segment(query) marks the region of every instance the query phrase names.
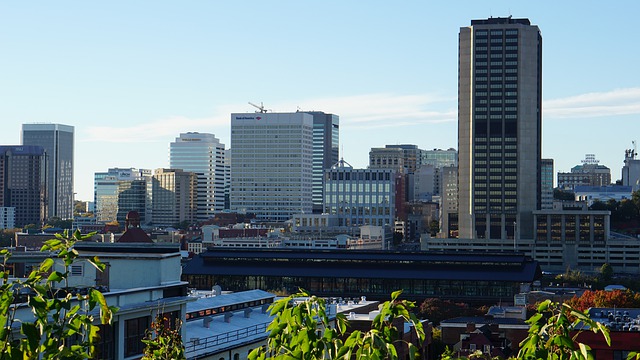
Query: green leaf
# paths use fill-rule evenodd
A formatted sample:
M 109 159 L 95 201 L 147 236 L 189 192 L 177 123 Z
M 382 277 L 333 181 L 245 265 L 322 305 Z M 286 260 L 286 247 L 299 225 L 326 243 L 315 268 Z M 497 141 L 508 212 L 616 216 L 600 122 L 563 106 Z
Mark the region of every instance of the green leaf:
M 106 265 L 101 262 L 97 256 L 92 257 L 94 258 L 88 259 L 89 263 L 95 267 L 100 271 L 104 271 L 106 269 Z
M 54 264 L 54 260 L 51 258 L 46 258 L 41 264 L 39 270 L 41 272 L 48 272 L 50 269 Z
M 40 334 L 35 324 L 26 322 L 21 324 L 21 333 L 26 336 L 28 345 L 28 347 L 31 351 L 35 351 L 40 341 Z
M 47 279 L 47 281 L 54 282 L 59 282 L 63 280 L 65 276 L 61 273 L 57 271 L 55 271 L 51 273 Z
M 578 344 L 580 352 L 580 353 L 585 359 L 589 359 L 591 356 L 590 352 L 591 348 L 588 346 L 582 343 L 580 343 Z

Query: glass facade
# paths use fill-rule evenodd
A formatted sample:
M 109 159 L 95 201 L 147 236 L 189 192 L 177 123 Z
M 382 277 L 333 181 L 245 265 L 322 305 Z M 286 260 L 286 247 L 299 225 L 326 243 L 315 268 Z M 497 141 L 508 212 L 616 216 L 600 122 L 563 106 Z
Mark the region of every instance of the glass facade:
M 74 195 L 73 191 L 74 147 L 74 127 L 65 125 L 55 124 L 23 124 L 22 129 L 22 145 L 29 145 L 40 146 L 45 149 L 46 163 L 46 205 L 48 212 L 47 217 L 58 217 L 62 219 L 70 219 L 73 217 Z
M 519 282 L 448 280 L 356 278 L 347 276 L 339 277 L 318 276 L 314 277 L 288 276 L 253 276 L 237 275 L 233 276 L 201 275 L 184 275 L 184 280 L 197 289 L 209 289 L 213 286 L 218 285 L 233 291 L 241 291 L 257 289 L 268 291 L 283 291 L 287 293 L 295 293 L 301 288 L 317 296 L 326 297 L 336 296 L 343 297 L 355 297 L 366 296 L 372 298 L 385 298 L 394 291 L 403 290 L 403 297 L 422 300 L 426 297 L 434 297 L 464 299 L 478 301 L 490 299 L 512 299 L 515 294 L 519 293 L 520 286 Z
M 378 226 L 393 225 L 395 220 L 396 184 L 395 171 L 390 169 L 354 169 L 343 162 L 343 166 L 335 166 L 325 172 L 325 189 L 324 214 L 339 215 L 339 226 L 348 226 L 371 225 Z
M 99 172 L 94 174 L 94 200 L 96 221 L 101 222 L 111 222 L 117 220 L 118 212 L 118 190 L 120 181 L 137 180 L 148 179 L 151 175 L 151 170 L 147 169 L 125 168 L 111 168 L 106 172 Z
M 324 172 L 339 161 L 339 116 L 322 112 L 307 112 L 313 116 L 313 178 L 312 187 L 313 213 L 321 213 L 323 208 Z
M 5 226 L 20 227 L 31 224 L 42 226 L 46 213 L 45 202 L 45 150 L 39 146 L 0 146 L 0 207 L 7 208 L 14 208 L 14 211 L 3 211 L 3 215 L 12 214 L 12 220 L 7 217 L 6 221 L 1 221 Z

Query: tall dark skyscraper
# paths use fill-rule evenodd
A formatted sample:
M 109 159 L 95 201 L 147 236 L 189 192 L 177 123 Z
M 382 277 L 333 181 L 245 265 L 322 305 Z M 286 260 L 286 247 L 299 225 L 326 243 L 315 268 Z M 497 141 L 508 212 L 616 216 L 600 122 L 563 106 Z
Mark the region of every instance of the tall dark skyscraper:
M 73 218 L 74 184 L 74 130 L 73 126 L 57 124 L 22 124 L 22 144 L 44 147 L 46 160 L 46 203 L 48 210 L 48 217 L 58 217 L 62 219 L 69 219 Z
M 38 146 L 16 146 L 0 146 L 0 207 L 15 207 L 15 227 L 21 227 L 31 224 L 42 225 L 46 212 L 44 197 L 45 193 L 45 152 L 43 148 Z
M 533 238 L 533 212 L 541 207 L 541 183 L 542 85 L 542 39 L 538 27 L 530 24 L 529 19 L 514 19 L 509 17 L 470 21 L 472 26 L 460 28 L 459 37 L 458 137 L 459 149 L 459 237 L 500 239 Z

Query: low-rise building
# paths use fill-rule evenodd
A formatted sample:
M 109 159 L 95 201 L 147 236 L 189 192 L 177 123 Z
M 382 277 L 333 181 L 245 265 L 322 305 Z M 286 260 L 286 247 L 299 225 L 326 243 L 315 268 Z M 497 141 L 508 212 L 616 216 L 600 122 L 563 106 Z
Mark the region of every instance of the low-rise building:
M 253 349 L 266 345 L 268 334 L 267 327 L 273 319 L 268 309 L 277 296 L 261 290 L 251 290 L 239 292 L 223 293 L 219 287 L 215 287 L 210 291 L 192 291 L 191 295 L 197 297 L 196 301 L 187 304 L 186 321 L 184 325 L 186 335 L 184 343 L 186 359 L 236 360 L 245 359 Z M 378 301 L 368 301 L 364 298 L 346 299 L 327 299 L 327 314 L 333 327 L 336 314 L 341 313 L 347 315 L 350 330 L 355 329 L 367 331 L 371 328 L 371 321 L 378 313 Z M 398 326 L 402 338 L 407 341 L 411 341 L 411 330 L 406 326 Z M 427 331 L 430 336 L 430 329 L 427 324 Z M 307 299 L 302 298 L 295 301 L 302 301 Z
M 74 292 L 81 292 L 85 289 L 93 288 L 101 291 L 108 305 L 118 307 L 118 311 L 114 313 L 112 324 L 100 325 L 100 340 L 97 346 L 100 359 L 139 359 L 145 346 L 142 341 L 152 322 L 159 316 L 167 317 L 173 325 L 179 320 L 184 321 L 186 317 L 187 303 L 196 299 L 188 296 L 188 283 L 180 280 L 181 268 L 181 255 L 176 244 L 154 244 L 139 227 L 139 219 L 128 218 L 128 231 L 115 243 L 98 243 L 87 241 L 75 243 L 74 248 L 79 254 L 78 259 L 67 269 L 61 259 L 56 258 L 52 271 L 69 272 L 68 282 L 58 285 Z M 15 318 L 27 321 L 33 321 L 33 314 L 30 307 L 25 304 L 16 304 Z M 99 271 L 86 260 L 98 257 L 105 266 L 104 271 Z M 26 266 L 34 266 L 33 259 L 21 254 L 24 259 L 23 275 L 27 275 Z M 182 337 L 186 335 L 185 329 L 182 329 Z M 14 263 L 14 269 L 18 270 L 18 266 Z

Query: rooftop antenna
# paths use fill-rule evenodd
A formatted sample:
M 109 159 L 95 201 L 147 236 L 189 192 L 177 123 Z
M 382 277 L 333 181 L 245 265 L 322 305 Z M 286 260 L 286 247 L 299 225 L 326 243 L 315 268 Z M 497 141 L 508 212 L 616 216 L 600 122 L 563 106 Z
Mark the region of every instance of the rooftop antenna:
M 257 105 L 251 102 L 249 102 L 247 103 L 258 109 L 259 110 L 255 112 L 258 113 L 266 113 L 267 111 L 264 107 L 263 103 L 261 102 L 260 106 Z

